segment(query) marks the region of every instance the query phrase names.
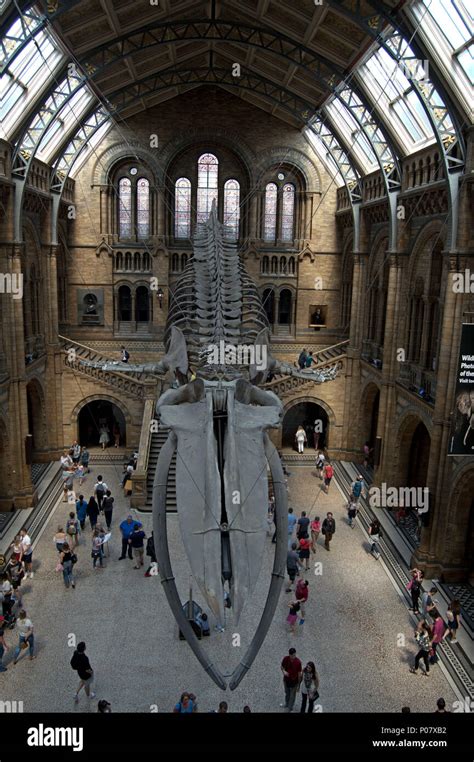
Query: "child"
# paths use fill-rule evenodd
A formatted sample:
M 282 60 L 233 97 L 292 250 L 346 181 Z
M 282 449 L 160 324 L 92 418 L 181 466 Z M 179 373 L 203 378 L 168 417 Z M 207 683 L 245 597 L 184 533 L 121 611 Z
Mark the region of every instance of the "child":
M 289 632 L 295 634 L 295 625 L 297 621 L 298 617 L 298 613 L 300 610 L 300 603 L 295 600 L 288 604 L 290 610 L 286 620 L 289 624 Z

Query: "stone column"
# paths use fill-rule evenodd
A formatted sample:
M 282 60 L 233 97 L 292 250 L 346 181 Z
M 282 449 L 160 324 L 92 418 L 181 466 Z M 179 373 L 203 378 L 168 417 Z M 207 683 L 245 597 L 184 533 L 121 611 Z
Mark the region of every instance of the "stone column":
M 454 403 L 455 381 L 459 352 L 464 294 L 454 293 L 452 275 L 458 271 L 457 256 L 451 253 L 449 257 L 449 269 L 446 286 L 439 347 L 436 395 L 427 479 L 427 485 L 432 493 L 430 525 L 422 530 L 421 543 L 414 556 L 415 560 L 436 573 L 443 554 L 444 541 L 449 514 L 449 505 L 445 502 L 450 490 L 450 479 L 451 463 L 447 457 L 448 443 L 450 431 L 450 416 Z
M 58 312 L 57 269 L 57 258 L 60 246 L 56 245 L 50 245 L 48 253 L 45 259 L 47 272 L 46 282 L 48 290 L 48 293 L 44 295 L 49 305 L 48 323 L 46 327 L 46 340 L 48 344 L 57 344 L 58 340 L 59 325 Z
M 165 189 L 162 187 L 157 187 L 156 195 L 157 215 L 157 228 L 156 232 L 158 236 L 163 239 L 166 235 L 165 224 L 165 206 L 164 197 Z
M 109 194 L 107 185 L 101 185 L 100 188 L 100 233 L 105 236 L 111 232 L 109 224 Z
M 251 189 L 250 193 L 250 197 L 248 202 L 249 208 L 249 216 L 248 231 L 241 231 L 241 235 L 244 237 L 248 237 L 251 240 L 255 240 L 259 237 L 257 227 L 257 221 L 258 217 L 257 213 L 258 201 L 259 201 L 258 194 L 259 193 L 257 189 Z

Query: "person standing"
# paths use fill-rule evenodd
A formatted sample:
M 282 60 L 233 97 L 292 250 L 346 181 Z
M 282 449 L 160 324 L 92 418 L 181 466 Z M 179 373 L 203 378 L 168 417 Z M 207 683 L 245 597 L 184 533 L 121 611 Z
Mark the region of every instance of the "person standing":
M 83 494 L 79 494 L 79 499 L 76 503 L 76 512 L 77 518 L 79 522 L 81 530 L 85 530 L 85 523 L 87 512 L 88 505 L 84 498 Z
M 25 579 L 28 578 L 28 573 L 32 579 L 34 575 L 32 569 L 32 557 L 33 551 L 31 538 L 27 533 L 26 527 L 20 530 L 21 555 L 21 559 L 25 566 Z
M 132 552 L 135 559 L 135 564 L 134 569 L 138 569 L 144 565 L 144 541 L 146 536 L 141 525 L 135 524 L 129 539 L 129 544 L 132 548 Z
M 295 592 L 295 596 L 296 600 L 300 603 L 301 611 L 300 625 L 304 624 L 306 612 L 306 603 L 308 599 L 309 593 L 309 582 L 306 580 L 300 579 L 297 584 Z
M 62 550 L 60 554 L 60 562 L 62 565 L 63 577 L 66 589 L 71 585 L 74 590 L 75 586 L 75 583 L 73 575 L 73 554 L 68 543 L 64 542 Z
M 26 611 L 22 609 L 20 612 L 16 625 L 17 631 L 19 635 L 19 642 L 17 647 L 15 648 L 13 665 L 17 665 L 18 658 L 22 650 L 26 650 L 27 646 L 29 649 L 29 657 L 30 661 L 36 658 L 34 654 L 34 630 L 32 621 L 27 616 Z M 25 649 L 23 649 L 23 644 L 26 643 Z
M 311 523 L 311 549 L 314 554 L 316 552 L 316 548 L 317 542 L 321 529 L 321 522 L 319 516 L 315 516 L 314 520 Z
M 107 528 L 109 530 L 111 529 L 112 517 L 113 512 L 114 498 L 112 497 L 110 489 L 108 489 L 105 496 L 103 500 L 102 507 L 104 514 L 105 519 Z
M 411 611 L 412 609 L 415 614 L 419 614 L 419 608 L 418 603 L 421 592 L 421 585 L 422 577 L 417 569 L 412 569 L 412 579 L 408 582 L 407 588 L 410 593 L 412 604 Z
M 431 631 L 426 622 L 423 621 L 419 623 L 415 632 L 415 638 L 417 641 L 419 646 L 419 650 L 415 657 L 414 665 L 409 671 L 413 674 L 418 674 L 419 663 L 422 658 L 425 665 L 425 671 L 421 673 L 427 677 L 429 676 L 430 666 L 429 659 L 429 655 L 431 644 Z
M 135 526 L 142 527 L 141 522 L 135 521 L 130 513 L 125 520 L 121 522 L 120 529 L 122 536 L 122 552 L 119 560 L 124 560 L 128 552 L 129 560 L 133 560 L 132 550 L 132 546 L 129 541 L 134 530 Z
M 367 489 L 365 483 L 361 474 L 359 474 L 356 479 L 351 485 L 351 491 L 353 500 L 356 504 L 360 497 L 365 495 L 367 493 Z
M 70 664 L 73 670 L 77 672 L 80 679 L 80 683 L 74 697 L 75 704 L 79 702 L 79 693 L 83 687 L 88 698 L 95 698 L 95 693 L 91 691 L 92 684 L 94 677 L 94 673 L 89 660 L 85 652 L 86 650 L 86 646 L 85 642 L 79 642 L 71 659 Z
M 304 347 L 298 358 L 298 365 L 301 370 L 302 370 L 306 367 L 306 363 L 307 351 Z
M 94 495 L 98 503 L 99 511 L 102 511 L 102 503 L 105 496 L 108 488 L 107 484 L 103 481 L 103 477 L 100 475 L 97 476 L 97 482 L 94 487 Z
M 70 512 L 69 517 L 66 524 L 66 532 L 68 536 L 71 543 L 72 548 L 75 548 L 78 544 L 78 539 L 80 530 L 79 527 L 79 523 L 74 512 Z
M 295 439 L 297 444 L 299 454 L 304 452 L 304 446 L 307 441 L 307 436 L 305 431 L 302 425 L 299 425 L 295 435 Z
M 428 622 L 427 618 L 431 611 L 436 608 L 435 603 L 432 596 L 437 593 L 437 587 L 432 586 L 429 592 L 427 591 L 423 592 L 421 599 L 420 612 L 424 620 Z
M 348 504 L 348 522 L 350 527 L 353 528 L 355 527 L 355 522 L 357 515 L 358 510 L 357 507 L 357 503 L 352 494 Z
M 195 701 L 191 697 L 189 693 L 186 692 L 181 695 L 179 702 L 174 706 L 173 713 L 194 713 L 198 710 Z
M 71 448 L 72 452 L 72 458 L 73 464 L 78 464 L 81 456 L 81 447 L 75 439 Z
M 5 640 L 4 635 L 5 620 L 4 616 L 0 616 L 0 673 L 7 671 L 7 668 L 4 666 L 2 661 L 4 653 L 9 650 L 9 648 Z
M 459 600 L 455 599 L 450 602 L 450 603 L 447 609 L 447 622 L 449 630 L 450 638 L 451 642 L 453 643 L 457 642 L 457 631 L 459 627 L 461 615 L 461 606 Z
M 334 474 L 334 470 L 331 464 L 329 462 L 325 464 L 323 469 L 324 481 L 324 491 L 328 494 L 331 481 Z
M 126 350 L 125 346 L 122 345 L 121 350 L 121 361 L 124 363 L 128 363 L 130 356 L 129 352 Z
M 309 534 L 309 530 L 308 532 L 310 521 L 307 516 L 305 511 L 302 511 L 301 516 L 297 522 L 297 533 L 296 535 L 298 540 L 304 538 L 308 538 Z
M 91 526 L 92 532 L 95 529 L 97 522 L 99 514 L 99 507 L 97 502 L 93 496 L 91 496 L 89 502 L 87 506 L 87 510 L 86 512 L 89 518 Z
M 316 452 L 318 450 L 319 440 L 321 432 L 321 421 L 318 419 L 314 421 L 313 435 L 314 439 L 314 448 Z
M 100 431 L 99 443 L 102 447 L 104 451 L 109 442 L 110 437 L 109 436 L 109 430 L 108 426 L 105 424 L 101 426 Z
M 15 559 L 11 558 L 6 567 L 6 571 L 11 582 L 12 587 L 14 592 L 18 597 L 18 601 L 21 606 L 21 594 L 20 589 L 22 580 L 24 576 L 24 568 L 23 564 L 19 559 Z
M 308 713 L 313 713 L 314 703 L 319 697 L 319 677 L 316 671 L 315 664 L 309 661 L 303 671 L 303 676 L 301 688 L 302 700 L 300 711 L 300 713 L 305 713 L 307 701 L 308 703 Z
M 284 657 L 281 663 L 281 670 L 283 674 L 283 678 L 285 695 L 285 703 L 279 706 L 286 708 L 288 712 L 291 712 L 294 706 L 296 695 L 302 679 L 302 666 L 301 661 L 296 657 L 296 648 L 290 648 L 288 656 Z
M 89 464 L 90 458 L 90 454 L 86 446 L 82 447 L 81 456 L 81 464 L 83 465 L 84 469 L 84 473 L 90 473 Z
M 58 553 L 62 553 L 63 545 L 67 540 L 67 535 L 64 531 L 63 526 L 58 526 L 57 531 L 53 538 L 53 540 L 55 543 Z
M 332 513 L 328 512 L 326 517 L 323 522 L 322 527 L 322 533 L 325 538 L 325 547 L 328 552 L 330 549 L 330 543 L 334 534 L 336 530 L 336 525 L 335 520 Z
M 438 659 L 437 652 L 437 647 L 445 638 L 449 632 L 449 629 L 446 625 L 439 612 L 435 609 L 432 610 L 431 615 L 434 621 L 433 628 L 433 636 L 431 645 L 433 653 L 430 657 L 430 663 L 435 664 Z
M 103 568 L 103 536 L 101 536 L 100 530 L 96 527 L 93 532 L 92 543 L 92 547 L 91 556 L 93 560 L 93 568 L 96 569 L 97 560 L 99 560 L 99 568 Z
M 292 543 L 291 548 L 287 553 L 287 571 L 289 579 L 289 583 L 286 592 L 292 592 L 292 586 L 298 573 L 298 555 L 296 551 L 297 547 L 297 543 Z

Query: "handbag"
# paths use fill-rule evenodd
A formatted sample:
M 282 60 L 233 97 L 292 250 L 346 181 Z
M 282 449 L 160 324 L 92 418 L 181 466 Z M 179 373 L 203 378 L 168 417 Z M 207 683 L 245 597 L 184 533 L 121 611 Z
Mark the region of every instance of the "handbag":
M 55 568 L 55 571 L 58 572 L 63 571 L 64 567 L 63 566 L 60 562 L 58 562 Z
M 29 646 L 28 639 L 25 639 L 21 641 L 20 648 L 23 650 L 27 649 Z

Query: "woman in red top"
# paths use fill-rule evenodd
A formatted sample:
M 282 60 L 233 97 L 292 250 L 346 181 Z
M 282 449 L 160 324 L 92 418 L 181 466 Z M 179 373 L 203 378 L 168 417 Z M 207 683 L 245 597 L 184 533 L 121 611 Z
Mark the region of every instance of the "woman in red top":
M 299 559 L 298 564 L 303 568 L 304 565 L 305 570 L 309 570 L 309 560 L 310 556 L 311 540 L 308 538 L 303 538 L 303 537 L 299 540 L 298 547 L 298 551 Z
M 332 465 L 328 462 L 324 467 L 323 471 L 324 477 L 324 487 L 326 494 L 328 493 L 331 480 L 333 476 L 334 472 Z

